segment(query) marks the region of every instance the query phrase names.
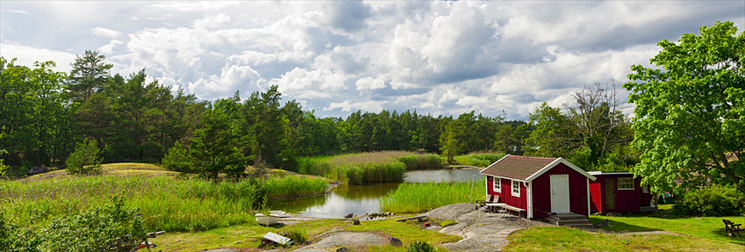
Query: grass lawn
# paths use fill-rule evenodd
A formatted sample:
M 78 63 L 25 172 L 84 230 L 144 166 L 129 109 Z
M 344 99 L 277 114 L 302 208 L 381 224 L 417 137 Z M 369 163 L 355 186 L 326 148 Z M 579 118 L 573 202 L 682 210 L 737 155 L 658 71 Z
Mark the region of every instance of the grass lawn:
M 240 225 L 210 230 L 202 232 L 169 232 L 149 240 L 159 246 L 157 250 L 170 251 L 195 251 L 220 248 L 257 248 L 260 244 L 261 236 L 269 231 L 280 234 L 286 230 L 300 230 L 306 233 L 310 242 L 318 242 L 322 233 L 332 230 L 337 231 L 347 231 L 372 232 L 392 236 L 402 240 L 404 247 L 396 248 L 391 246 L 375 247 L 368 247 L 368 251 L 405 251 L 405 246 L 416 240 L 426 241 L 432 244 L 438 244 L 459 241 L 461 237 L 442 234 L 436 231 L 426 231 L 421 229 L 421 225 L 415 222 L 399 223 L 393 219 L 369 221 L 362 221 L 361 225 L 352 225 L 351 221 L 334 219 L 332 220 L 315 220 L 287 225 L 278 225 L 270 227 L 266 227 L 254 224 L 246 225 Z
M 608 218 L 610 226 L 602 229 L 616 233 L 595 233 L 562 227 L 536 227 L 516 232 L 510 236 L 510 242 L 504 251 L 649 251 L 745 251 L 745 238 L 731 238 L 725 235 L 722 219 L 728 219 L 736 223 L 745 223 L 745 216 L 713 217 L 676 217 L 670 214 L 672 205 L 660 205 L 661 211 L 651 215 L 632 214 L 619 217 L 591 216 L 590 220 L 593 224 Z M 653 231 L 664 231 L 681 235 L 655 234 L 634 234 L 634 232 L 650 232 Z
M 593 233 L 571 228 L 561 227 L 534 227 L 526 230 L 517 231 L 508 238 L 511 242 L 502 250 L 507 251 L 743 251 L 743 246 L 731 243 L 691 236 L 655 234 L 653 235 Z

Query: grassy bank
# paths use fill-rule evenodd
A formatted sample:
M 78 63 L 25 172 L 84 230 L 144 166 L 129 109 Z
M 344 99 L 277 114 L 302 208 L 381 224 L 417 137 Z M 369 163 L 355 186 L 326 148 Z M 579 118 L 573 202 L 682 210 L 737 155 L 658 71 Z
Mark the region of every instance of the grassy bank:
M 518 231 L 508 238 L 509 244 L 502 250 L 507 251 L 741 251 L 743 247 L 735 244 L 701 238 L 678 235 L 654 234 L 616 234 L 592 233 L 572 228 L 558 227 L 534 227 Z
M 497 161 L 507 154 L 501 153 L 469 153 L 471 154 L 455 156 L 454 158 L 457 164 L 463 165 L 467 165 L 480 167 L 484 167 L 484 168 Z
M 400 182 L 403 178 L 403 173 L 407 170 L 433 169 L 442 167 L 442 160 L 439 156 L 431 154 L 418 154 L 413 152 L 395 151 L 384 151 L 382 152 L 373 152 L 343 155 L 328 157 L 307 157 L 298 159 L 298 172 L 302 174 L 307 174 L 321 176 L 335 180 L 346 182 L 350 184 L 360 184 L 390 182 Z
M 239 225 L 196 233 L 172 232 L 166 233 L 150 240 L 158 245 L 158 250 L 169 251 L 193 251 L 223 248 L 245 249 L 252 251 L 260 245 L 262 235 L 268 232 L 272 232 L 280 234 L 288 230 L 303 230 L 311 242 L 318 242 L 329 230 L 360 232 L 373 232 L 391 236 L 401 239 L 404 245 L 403 247 L 397 247 L 389 246 L 365 248 L 361 251 L 406 251 L 405 247 L 416 241 L 427 241 L 435 245 L 444 243 L 455 242 L 463 238 L 444 234 L 435 231 L 422 230 L 422 224 L 415 221 L 403 223 L 397 222 L 393 219 L 385 220 L 363 221 L 361 225 L 353 225 L 347 220 L 316 220 L 293 224 L 268 227 L 256 225 Z
M 321 178 L 299 178 L 292 176 L 268 179 L 265 183 L 255 181 L 223 182 L 216 183 L 199 179 L 190 179 L 156 172 L 158 167 L 154 166 L 149 169 L 140 169 L 138 173 L 130 172 L 121 173 L 113 172 L 98 176 L 83 177 L 58 175 L 48 175 L 44 178 L 32 177 L 23 180 L 13 181 L 0 180 L 0 198 L 4 201 L 2 206 L 6 211 L 6 215 L 16 222 L 26 225 L 46 225 L 50 220 L 66 214 L 77 213 L 108 203 L 113 195 L 120 194 L 126 198 L 126 206 L 140 208 L 146 230 L 186 231 L 191 230 L 203 230 L 255 222 L 252 210 L 258 206 L 265 195 L 273 197 L 289 197 L 306 194 L 317 194 L 326 191 L 326 180 Z
M 481 196 L 483 183 L 473 183 L 473 187 L 471 182 L 460 182 L 458 183 L 406 183 L 399 185 L 398 189 L 390 193 L 380 200 L 381 209 L 388 212 L 407 213 L 413 213 L 425 211 L 449 204 L 460 203 L 467 203 Z

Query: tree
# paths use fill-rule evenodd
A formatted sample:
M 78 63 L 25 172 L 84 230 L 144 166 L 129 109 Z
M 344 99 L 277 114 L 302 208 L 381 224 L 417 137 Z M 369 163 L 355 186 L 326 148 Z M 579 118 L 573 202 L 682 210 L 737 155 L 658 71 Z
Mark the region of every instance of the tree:
M 192 159 L 192 166 L 194 171 L 207 178 L 217 180 L 219 173 L 226 173 L 232 177 L 236 177 L 240 176 L 244 173 L 246 164 L 246 159 L 243 155 L 238 140 L 239 138 L 231 127 L 228 117 L 223 110 L 217 109 L 213 109 L 203 117 L 203 127 L 195 131 L 195 136 L 190 142 L 190 149 L 189 153 Z
M 105 64 L 105 55 L 99 55 L 98 52 L 86 50 L 83 56 L 78 55 L 74 63 L 71 64 L 72 68 L 70 75 L 70 82 L 68 88 L 70 98 L 76 101 L 87 101 L 94 92 L 104 87 L 105 83 L 110 79 L 109 70 L 114 66 L 111 64 Z
M 577 107 L 566 107 L 566 113 L 558 108 L 552 108 L 545 103 L 538 108 L 530 116 L 530 122 L 535 128 L 531 133 L 527 140 L 529 147 L 528 151 L 529 155 L 548 156 L 559 156 L 568 158 L 571 162 L 587 170 L 599 170 L 610 171 L 623 170 L 627 171 L 633 156 L 628 152 L 626 147 L 632 139 L 629 121 L 617 108 L 616 91 L 613 87 L 616 83 L 612 80 L 604 86 L 597 82 L 592 87 L 587 87 L 572 94 L 577 104 Z
M 657 44 L 662 50 L 649 61 L 656 67 L 647 68 L 641 65 L 633 65 L 629 80 L 623 87 L 632 92 L 628 100 L 635 104 L 634 138 L 633 146 L 643 153 L 639 164 L 635 166 L 634 172 L 643 177 L 643 182 L 653 185 L 656 191 L 670 190 L 676 186 L 675 179 L 682 179 L 685 186 L 703 185 L 707 181 L 735 186 L 745 193 L 745 164 L 742 160 L 745 148 L 745 33 L 737 34 L 737 29 L 732 22 L 718 22 L 712 27 L 702 26 L 699 30 L 699 35 L 684 33 L 677 43 L 663 40 Z
M 95 174 L 100 173 L 101 169 L 101 159 L 99 154 L 100 150 L 97 145 L 97 141 L 94 139 L 85 139 L 84 141 L 77 144 L 74 152 L 70 154 L 70 155 L 66 161 L 67 169 L 68 174 L 80 175 Z

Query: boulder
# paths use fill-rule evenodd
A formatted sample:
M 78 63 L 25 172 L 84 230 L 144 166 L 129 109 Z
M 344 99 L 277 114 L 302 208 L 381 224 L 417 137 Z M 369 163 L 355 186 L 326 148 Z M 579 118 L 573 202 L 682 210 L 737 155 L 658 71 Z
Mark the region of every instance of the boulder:
M 47 172 L 48 170 L 46 166 L 42 164 L 36 167 L 31 167 L 27 172 L 28 175 L 33 175 Z
M 399 247 L 404 245 L 403 244 L 401 240 L 397 238 L 393 237 L 390 237 L 389 240 L 390 244 L 395 247 Z
M 354 220 L 353 223 L 353 225 L 360 225 L 360 221 L 358 220 Z
M 350 250 L 346 247 L 342 247 L 340 248 L 339 248 L 335 251 L 338 252 L 347 252 Z

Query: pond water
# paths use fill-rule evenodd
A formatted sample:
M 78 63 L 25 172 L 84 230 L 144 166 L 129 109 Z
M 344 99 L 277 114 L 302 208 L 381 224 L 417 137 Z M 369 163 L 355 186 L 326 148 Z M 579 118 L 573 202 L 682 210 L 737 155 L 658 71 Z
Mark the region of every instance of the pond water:
M 324 218 L 340 218 L 349 213 L 354 213 L 358 215 L 363 215 L 367 213 L 380 212 L 379 199 L 398 188 L 399 183 L 380 183 L 382 184 L 362 185 L 345 185 L 337 187 L 330 192 L 324 195 L 311 197 L 307 197 L 285 201 L 270 201 L 268 207 L 274 210 L 281 210 L 291 213 L 298 213 L 304 216 Z M 459 170 L 448 169 L 434 170 L 410 171 L 404 174 L 404 183 L 441 182 L 457 182 L 475 180 L 473 181 L 480 182 L 482 178 L 478 170 L 462 169 Z

